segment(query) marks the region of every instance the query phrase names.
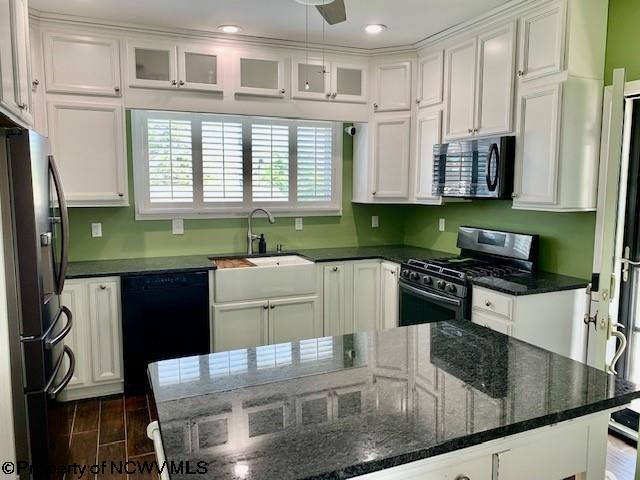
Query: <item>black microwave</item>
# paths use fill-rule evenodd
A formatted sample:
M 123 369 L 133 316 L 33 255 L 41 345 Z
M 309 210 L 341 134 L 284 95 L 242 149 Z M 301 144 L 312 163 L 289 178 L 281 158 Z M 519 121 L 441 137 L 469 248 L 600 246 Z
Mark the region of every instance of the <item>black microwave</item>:
M 514 166 L 515 158 L 515 136 L 503 136 L 475 139 L 463 140 L 446 144 L 439 144 L 434 146 L 434 162 L 433 193 L 440 196 L 447 197 L 500 199 L 511 199 L 513 191 Z

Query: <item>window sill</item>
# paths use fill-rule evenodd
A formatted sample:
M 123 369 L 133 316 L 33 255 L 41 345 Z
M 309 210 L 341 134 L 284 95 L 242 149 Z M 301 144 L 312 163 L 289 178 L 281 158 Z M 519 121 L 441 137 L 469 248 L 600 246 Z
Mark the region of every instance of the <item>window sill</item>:
M 247 218 L 251 211 L 221 212 L 204 212 L 200 213 L 186 212 L 140 212 L 136 211 L 135 220 L 162 220 L 185 219 L 222 219 Z M 310 210 L 279 210 L 274 208 L 264 207 L 276 217 L 284 218 L 305 217 L 338 217 L 343 215 L 342 209 Z

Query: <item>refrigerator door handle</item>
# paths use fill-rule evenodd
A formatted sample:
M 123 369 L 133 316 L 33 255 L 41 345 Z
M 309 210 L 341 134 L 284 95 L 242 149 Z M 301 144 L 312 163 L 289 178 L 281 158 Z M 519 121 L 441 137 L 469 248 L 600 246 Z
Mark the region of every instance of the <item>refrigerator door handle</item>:
M 54 323 L 56 325 L 63 314 L 67 318 L 67 322 L 62 330 L 55 337 L 46 339 L 45 344 L 46 348 L 51 348 L 56 345 L 66 337 L 71 330 L 73 325 L 73 317 L 72 313 L 66 306 L 62 306 Z
M 69 223 L 67 205 L 61 180 L 53 155 L 49 155 L 49 170 L 55 187 L 60 214 L 59 221 L 61 225 L 61 233 L 62 235 L 60 259 L 60 269 L 58 273 L 57 286 L 56 294 L 62 294 L 64 286 L 68 262 L 69 238 Z
M 68 346 L 64 346 L 63 354 L 60 357 L 55 367 L 50 381 L 45 390 L 50 398 L 55 398 L 70 382 L 75 372 L 76 362 L 75 356 L 72 350 Z M 60 382 L 56 385 L 54 385 L 55 380 L 62 366 L 64 359 L 64 353 L 69 357 L 69 369 Z

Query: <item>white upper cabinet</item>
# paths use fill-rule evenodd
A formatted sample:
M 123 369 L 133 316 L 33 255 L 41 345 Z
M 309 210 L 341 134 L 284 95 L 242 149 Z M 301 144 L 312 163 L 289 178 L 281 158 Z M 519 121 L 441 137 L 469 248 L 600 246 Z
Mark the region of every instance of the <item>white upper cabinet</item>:
M 422 56 L 418 59 L 418 89 L 416 102 L 420 108 L 428 107 L 442 103 L 443 99 L 443 84 L 444 70 L 443 61 L 444 55 L 442 50 Z
M 353 103 L 367 103 L 367 86 L 366 65 L 358 64 L 350 64 L 326 61 L 323 63 L 322 59 L 308 59 L 304 58 L 292 60 L 292 98 Z
M 434 108 L 421 110 L 417 115 L 416 128 L 416 168 L 414 192 L 415 201 L 418 203 L 433 204 L 442 204 L 442 197 L 433 194 L 434 162 L 434 146 L 441 143 L 442 110 L 437 107 L 432 107 Z
M 26 0 L 0 0 L 0 108 L 26 126 L 31 126 L 33 122 L 31 109 L 30 47 L 28 21 L 28 9 Z
M 501 28 L 495 29 L 478 37 L 478 87 L 475 132 L 479 135 L 498 135 L 512 132 L 512 122 L 515 62 L 515 23 L 510 23 Z
M 476 70 L 477 38 L 472 38 L 446 50 L 446 73 L 447 97 L 445 113 L 445 137 L 448 139 L 463 138 L 474 134 L 474 118 L 476 95 Z
M 519 100 L 519 136 L 516 145 L 516 163 L 514 205 L 520 204 L 541 205 L 555 205 L 557 195 L 558 157 L 562 84 L 552 84 L 541 88 L 532 89 L 521 94 Z
M 401 62 L 376 64 L 374 67 L 375 77 L 374 79 L 375 91 L 373 108 L 374 112 L 401 111 L 411 110 L 411 93 L 412 73 L 411 69 L 412 65 L 410 61 L 403 61 Z
M 258 96 L 281 98 L 285 98 L 287 92 L 285 76 L 288 61 L 287 56 L 271 54 L 246 54 L 240 53 L 235 60 L 235 93 L 240 94 Z
M 408 198 L 408 185 L 410 158 L 410 144 L 411 114 L 396 115 L 376 118 L 373 121 L 373 136 L 372 140 L 373 156 L 373 189 L 372 194 L 375 199 L 396 198 Z
M 115 38 L 99 36 L 72 34 L 53 32 L 45 32 L 43 36 L 46 83 L 46 92 L 51 93 L 66 93 L 92 95 L 113 96 L 120 97 L 121 91 L 119 41 Z
M 332 100 L 340 102 L 366 103 L 368 97 L 367 88 L 368 84 L 367 73 L 367 65 L 333 62 L 331 66 L 331 96 Z
M 178 62 L 178 88 L 186 90 L 195 90 L 219 92 L 223 91 L 223 71 L 220 67 L 221 53 L 219 49 L 211 47 L 205 47 L 197 45 L 179 45 L 177 48 Z
M 479 135 L 493 135 L 506 134 L 512 131 L 512 121 L 515 61 L 515 24 L 511 22 L 499 28 L 494 28 L 476 37 L 454 46 L 446 50 L 446 82 L 445 136 L 447 140 L 466 138 Z
M 520 22 L 520 56 L 518 75 L 523 81 L 529 80 L 550 74 L 560 72 L 563 68 L 563 58 L 566 16 L 566 2 L 560 1 L 552 4 L 545 8 L 521 17 Z
M 115 206 L 127 204 L 127 189 L 126 164 L 124 150 L 124 130 L 123 109 L 119 101 L 112 99 L 101 99 L 94 97 L 90 102 L 72 97 L 49 99 L 48 106 L 49 131 L 53 152 L 59 165 L 69 206 Z
M 310 59 L 303 58 L 292 60 L 292 98 L 297 99 L 324 100 L 330 100 L 331 96 L 331 77 L 328 71 L 328 62 L 323 63 L 322 59 Z
M 129 41 L 127 45 L 128 78 L 130 87 L 157 88 L 176 88 L 178 84 L 178 71 L 176 46 L 173 44 L 164 44 L 161 42 L 145 42 Z

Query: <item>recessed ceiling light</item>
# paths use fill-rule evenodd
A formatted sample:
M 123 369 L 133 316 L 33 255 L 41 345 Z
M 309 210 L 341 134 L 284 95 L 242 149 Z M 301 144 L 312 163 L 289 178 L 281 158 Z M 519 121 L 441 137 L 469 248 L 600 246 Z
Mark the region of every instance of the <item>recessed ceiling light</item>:
M 366 26 L 365 26 L 364 30 L 369 34 L 379 34 L 385 30 L 387 29 L 386 25 L 380 24 L 370 24 Z
M 218 30 L 224 33 L 235 34 L 233 33 L 238 33 L 242 30 L 241 27 L 234 25 L 219 25 Z

